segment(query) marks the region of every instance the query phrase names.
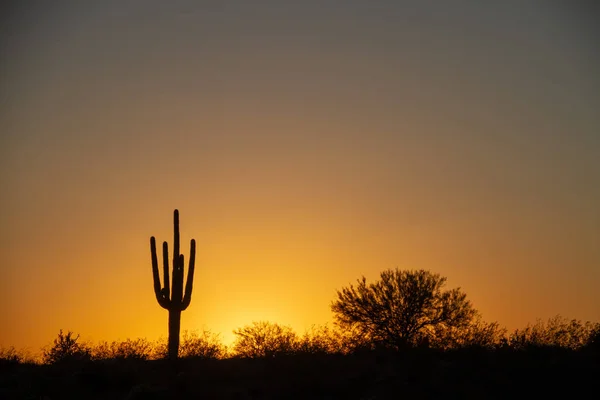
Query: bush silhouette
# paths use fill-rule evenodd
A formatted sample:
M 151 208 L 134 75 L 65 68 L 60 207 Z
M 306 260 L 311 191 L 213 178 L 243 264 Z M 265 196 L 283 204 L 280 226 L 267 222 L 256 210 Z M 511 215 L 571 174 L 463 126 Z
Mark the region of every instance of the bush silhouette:
M 24 362 L 24 356 L 13 347 L 7 348 L 0 348 L 0 368 L 11 366 Z
M 350 330 L 330 329 L 327 325 L 321 326 L 314 325 L 301 336 L 298 336 L 295 347 L 295 354 L 310 354 L 314 355 L 323 354 L 351 354 L 357 351 L 368 350 L 373 348 L 372 344 L 366 337 L 356 330 Z
M 508 343 L 511 348 L 518 350 L 524 350 L 532 348 L 551 347 L 570 349 L 574 350 L 584 347 L 594 341 L 594 336 L 599 328 L 599 324 L 594 324 L 590 322 L 584 323 L 575 319 L 569 320 L 559 315 L 551 318 L 545 323 L 541 320 L 537 320 L 534 325 L 529 325 L 523 329 L 514 331 L 508 338 Z
M 589 329 L 589 334 L 586 342 L 584 346 L 586 350 L 590 350 L 596 353 L 600 353 L 600 322 L 595 323 L 588 323 Z
M 598 339 L 600 335 L 600 324 L 569 320 L 557 317 L 505 336 L 496 323 L 487 324 L 477 317 L 465 328 L 439 332 L 432 339 L 451 342 L 452 351 L 416 348 L 401 353 L 371 341 L 359 331 L 331 329 L 326 326 L 314 326 L 301 335 L 296 335 L 290 328 L 267 322 L 257 322 L 237 330 L 236 355 L 247 359 L 229 359 L 205 362 L 206 358 L 223 358 L 225 347 L 218 340 L 218 336 L 208 332 L 183 332 L 178 357 L 190 359 L 177 363 L 150 360 L 154 355 L 168 356 L 167 338 L 152 343 L 144 339 L 128 339 L 124 341 L 101 342 L 91 350 L 92 361 L 83 363 L 62 363 L 68 360 L 88 360 L 90 347 L 79 342 L 79 336 L 61 331 L 52 348 L 45 351 L 45 362 L 56 366 L 23 364 L 23 356 L 13 348 L 0 349 L 0 398 L 283 398 L 350 398 L 363 399 L 408 397 L 429 398 L 510 398 L 516 392 L 552 398 L 557 397 L 579 398 L 596 389 L 598 370 Z M 518 351 L 510 350 L 508 337 L 512 339 Z M 432 341 L 431 346 L 445 347 Z M 520 346 L 522 342 L 535 344 Z
M 91 355 L 94 360 L 120 359 L 125 360 L 147 360 L 152 356 L 153 344 L 145 339 L 128 339 L 122 342 L 114 341 L 110 343 L 103 341 L 91 349 Z
M 342 353 L 343 349 L 343 339 L 339 332 L 334 331 L 327 326 L 316 326 L 314 325 L 301 336 L 297 337 L 296 343 L 294 349 L 296 354 L 310 354 L 314 355 L 321 354 L 331 354 Z
M 227 354 L 227 347 L 221 343 L 220 338 L 218 334 L 214 334 L 208 330 L 204 330 L 200 334 L 196 331 L 184 331 L 181 339 L 179 356 L 185 358 L 218 359 L 224 358 Z
M 429 347 L 445 349 L 473 348 L 473 347 L 490 349 L 494 349 L 499 347 L 506 342 L 506 328 L 501 328 L 497 322 L 484 322 L 478 314 L 468 324 L 460 327 L 447 326 L 443 325 L 434 330 L 435 333 L 429 341 Z
M 232 332 L 237 336 L 233 346 L 233 351 L 234 355 L 245 358 L 268 358 L 277 356 L 293 354 L 298 339 L 297 336 L 290 327 L 264 321 L 259 321 L 235 330 Z
M 78 342 L 79 335 L 75 336 L 73 332 L 69 331 L 66 333 L 60 330 L 57 338 L 53 342 L 52 346 L 43 350 L 42 361 L 46 364 L 52 364 L 77 361 L 85 361 L 91 359 L 91 350 L 89 346 Z
M 364 276 L 355 286 L 351 285 L 337 292 L 337 298 L 331 306 L 337 324 L 343 329 L 356 330 L 376 344 L 394 348 L 416 345 L 423 342 L 439 340 L 441 333 L 445 331 L 448 338 L 448 331 L 465 329 L 473 323 L 477 314 L 463 292 L 458 288 L 450 290 L 443 290 L 447 278 L 424 270 L 404 271 L 396 269 L 382 272 L 378 281 L 368 284 Z

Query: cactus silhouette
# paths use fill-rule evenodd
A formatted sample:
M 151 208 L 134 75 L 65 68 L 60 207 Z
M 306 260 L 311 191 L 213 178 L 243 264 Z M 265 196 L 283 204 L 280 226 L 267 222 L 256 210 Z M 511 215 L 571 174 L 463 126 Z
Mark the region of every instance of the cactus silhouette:
M 153 235 L 150 240 L 151 250 L 153 279 L 156 298 L 160 306 L 169 311 L 168 357 L 173 360 L 177 359 L 179 346 L 181 313 L 190 305 L 193 283 L 195 256 L 195 240 L 191 238 L 190 247 L 190 253 L 188 273 L 184 292 L 183 282 L 184 278 L 184 257 L 180 252 L 179 225 L 179 214 L 177 208 L 174 211 L 174 245 L 172 263 L 172 285 L 170 285 L 169 274 L 168 242 L 163 242 L 163 266 L 164 276 L 162 288 L 160 281 L 155 237 Z

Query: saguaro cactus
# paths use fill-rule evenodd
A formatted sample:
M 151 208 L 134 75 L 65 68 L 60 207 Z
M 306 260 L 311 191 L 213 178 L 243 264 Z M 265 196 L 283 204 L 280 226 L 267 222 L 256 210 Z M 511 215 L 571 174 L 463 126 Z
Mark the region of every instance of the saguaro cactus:
M 195 256 L 195 240 L 191 238 L 189 265 L 186 284 L 184 293 L 183 281 L 184 277 L 184 257 L 180 252 L 179 223 L 179 214 L 177 208 L 174 212 L 174 245 L 172 263 L 172 287 L 170 287 L 169 270 L 168 243 L 165 241 L 163 244 L 163 268 L 164 274 L 163 285 L 161 288 L 158 266 L 158 262 L 155 237 L 153 235 L 150 239 L 153 278 L 155 295 L 159 305 L 169 311 L 168 357 L 173 360 L 177 359 L 180 335 L 180 327 L 181 313 L 190 305 L 193 283 Z

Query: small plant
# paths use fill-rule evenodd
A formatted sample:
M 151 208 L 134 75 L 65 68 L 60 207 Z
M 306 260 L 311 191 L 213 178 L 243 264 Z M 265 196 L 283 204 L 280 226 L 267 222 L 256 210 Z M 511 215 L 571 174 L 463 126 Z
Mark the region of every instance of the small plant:
M 54 341 L 52 346 L 47 349 L 43 349 L 42 361 L 46 364 L 52 364 L 75 361 L 83 361 L 91 359 L 91 350 L 86 344 L 78 343 L 79 335 L 75 336 L 73 332 L 69 331 L 65 333 L 60 329 L 58 336 Z

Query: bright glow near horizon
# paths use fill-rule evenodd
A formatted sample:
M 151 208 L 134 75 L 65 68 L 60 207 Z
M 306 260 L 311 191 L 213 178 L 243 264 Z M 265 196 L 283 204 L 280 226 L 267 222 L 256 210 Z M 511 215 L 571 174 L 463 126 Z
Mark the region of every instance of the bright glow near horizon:
M 462 287 L 485 318 L 512 329 L 559 314 L 585 320 L 600 320 L 600 215 L 599 54 L 593 18 L 582 7 L 515 1 L 493 4 L 348 0 L 343 6 L 314 1 L 291 2 L 150 2 L 110 0 L 92 6 L 58 1 L 35 8 L 14 5 L 3 21 L 0 112 L 2 179 L 0 218 L 0 346 L 30 347 L 34 352 L 54 339 L 60 329 L 74 331 L 93 341 L 167 336 L 167 312 L 158 306 L 152 288 L 149 236 L 172 243 L 172 211 L 180 209 L 182 252 L 188 258 L 190 238 L 197 240 L 196 275 L 191 305 L 182 315 L 182 330 L 211 330 L 231 342 L 232 330 L 260 319 L 292 326 L 299 333 L 313 324 L 331 323 L 330 304 L 337 290 L 364 275 L 371 280 L 388 268 L 428 269 L 448 277 L 448 287 Z

